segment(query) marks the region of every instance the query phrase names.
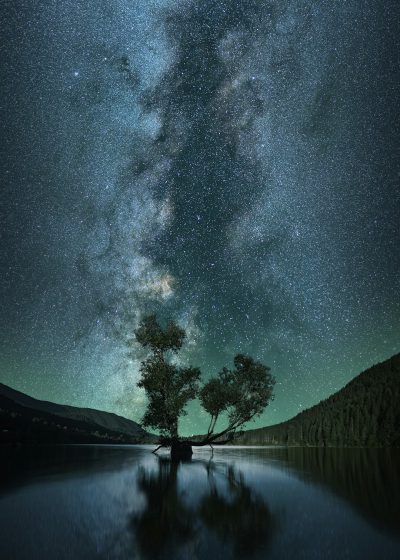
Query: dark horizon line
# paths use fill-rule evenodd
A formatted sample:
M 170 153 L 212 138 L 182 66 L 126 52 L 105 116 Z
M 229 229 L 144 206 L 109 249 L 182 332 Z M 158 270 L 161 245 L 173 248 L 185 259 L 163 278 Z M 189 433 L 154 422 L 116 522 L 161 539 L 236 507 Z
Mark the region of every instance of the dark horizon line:
M 323 399 L 308 407 L 291 417 L 274 424 L 267 425 L 256 428 L 248 428 L 242 431 L 253 431 L 282 425 L 293 420 L 299 416 L 312 409 L 328 399 L 344 390 L 349 385 L 361 374 L 388 361 L 400 356 L 400 351 L 383 360 L 372 365 L 358 373 L 343 386 Z M 25 392 L 15 388 L 0 381 L 0 387 L 5 387 L 41 403 L 54 404 L 60 406 L 65 406 L 76 409 L 94 411 L 102 413 L 111 414 L 119 418 L 138 424 L 143 429 L 141 423 L 132 419 L 112 411 L 98 409 L 90 407 L 72 405 L 70 404 L 51 401 L 34 397 Z M 195 434 L 189 437 L 199 437 L 203 434 Z M 157 435 L 150 432 L 147 432 L 151 435 Z M 190 436 L 181 436 L 185 438 Z

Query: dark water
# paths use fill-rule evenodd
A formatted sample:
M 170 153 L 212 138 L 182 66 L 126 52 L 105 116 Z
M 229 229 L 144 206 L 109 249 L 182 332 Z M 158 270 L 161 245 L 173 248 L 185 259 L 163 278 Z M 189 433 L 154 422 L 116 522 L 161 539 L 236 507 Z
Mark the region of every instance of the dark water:
M 209 450 L 196 451 L 192 462 L 177 464 L 151 454 L 151 446 L 129 447 L 66 446 L 36 449 L 2 449 L 0 488 L 0 558 L 5 560 L 38 559 L 178 559 L 210 560 L 219 559 L 380 559 L 400 559 L 400 459 L 398 451 L 264 448 L 227 448 L 216 450 L 212 459 Z

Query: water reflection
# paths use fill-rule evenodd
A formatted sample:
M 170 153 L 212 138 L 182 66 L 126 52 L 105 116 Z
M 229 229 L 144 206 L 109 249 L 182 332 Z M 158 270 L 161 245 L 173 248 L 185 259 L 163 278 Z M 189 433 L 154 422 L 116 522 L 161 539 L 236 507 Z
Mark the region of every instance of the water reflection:
M 390 531 L 400 537 L 400 449 L 327 448 L 315 448 L 278 447 L 274 448 L 238 448 L 230 451 L 236 455 L 263 462 L 272 461 L 287 467 L 307 481 L 322 484 L 339 496 L 345 499 L 370 522 L 383 529 Z
M 309 479 L 323 483 L 336 493 L 347 500 L 370 521 L 400 536 L 400 450 L 394 449 L 361 449 L 287 448 L 287 461 L 289 465 L 307 475 Z
M 76 445 L 56 445 L 52 446 L 22 446 L 14 448 L 10 447 L 0 448 L 2 455 L 0 463 L 0 496 L 10 492 L 22 486 L 28 485 L 43 480 L 52 480 L 72 478 L 78 476 L 84 476 L 91 473 L 120 469 L 129 464 L 135 464 L 139 458 L 148 454 L 148 449 L 136 447 L 133 455 L 132 449 L 126 446 Z
M 242 473 L 228 464 L 216 464 L 211 461 L 201 461 L 180 463 L 172 462 L 166 458 L 158 458 L 158 466 L 156 470 L 140 469 L 138 476 L 138 488 L 144 494 L 146 504 L 142 512 L 131 516 L 130 525 L 135 540 L 142 557 L 149 558 L 178 558 L 185 550 L 206 548 L 213 541 L 213 555 L 219 547 L 231 550 L 230 556 L 237 558 L 251 558 L 256 551 L 265 550 L 277 526 L 277 522 L 271 513 L 265 500 L 246 484 Z M 184 469 L 186 477 L 201 478 L 199 471 L 200 464 L 206 477 L 206 482 L 198 499 L 188 499 L 184 490 L 180 487 L 178 474 L 180 469 Z
M 181 546 L 193 538 L 194 534 L 194 515 L 191 510 L 183 501 L 178 488 L 178 464 L 165 459 L 159 459 L 157 472 L 151 472 L 141 467 L 138 476 L 138 489 L 145 494 L 146 506 L 142 512 L 131 519 L 130 526 L 133 532 L 138 546 L 143 555 L 149 558 L 159 557 L 160 553 L 166 551 L 170 554 L 172 549 Z
M 158 458 L 151 453 L 151 447 L 60 446 L 43 448 L 4 448 L 0 465 L 0 525 L 4 538 L 0 539 L 0 558 L 24 560 L 40 557 L 56 558 L 60 560 L 102 560 L 165 559 L 172 560 L 230 558 L 281 560 L 285 558 L 308 559 L 312 558 L 362 560 L 381 557 L 387 560 L 400 558 L 400 450 L 268 448 L 219 448 L 211 460 L 209 450 L 197 451 L 189 463 L 171 463 L 168 457 Z

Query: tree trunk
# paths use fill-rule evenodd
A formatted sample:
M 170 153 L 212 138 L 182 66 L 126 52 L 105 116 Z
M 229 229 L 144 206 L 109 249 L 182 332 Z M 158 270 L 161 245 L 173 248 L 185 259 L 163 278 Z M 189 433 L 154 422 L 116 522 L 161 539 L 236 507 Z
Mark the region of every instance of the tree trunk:
M 175 441 L 171 444 L 171 458 L 173 461 L 186 460 L 190 460 L 193 454 L 191 445 L 185 442 Z

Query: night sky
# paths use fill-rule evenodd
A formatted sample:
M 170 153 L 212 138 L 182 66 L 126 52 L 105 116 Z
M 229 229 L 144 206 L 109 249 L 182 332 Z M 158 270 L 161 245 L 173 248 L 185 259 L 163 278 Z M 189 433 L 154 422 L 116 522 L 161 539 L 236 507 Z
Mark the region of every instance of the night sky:
M 188 340 L 179 362 L 200 366 L 206 377 L 231 364 L 235 352 L 247 353 L 269 365 L 277 380 L 275 399 L 255 426 L 282 421 L 335 392 L 361 370 L 400 351 L 399 35 L 400 7 L 398 0 L 178 0 L 7 0 L 2 2 L 1 95 L 2 144 L 0 381 L 42 399 L 112 411 L 139 420 L 144 412 L 144 394 L 135 387 L 142 350 L 135 347 L 133 359 L 127 357 L 126 343 L 143 313 L 156 312 L 161 318 L 173 318 L 188 330 Z M 205 430 L 206 420 L 195 403 L 181 426 L 184 434 Z

